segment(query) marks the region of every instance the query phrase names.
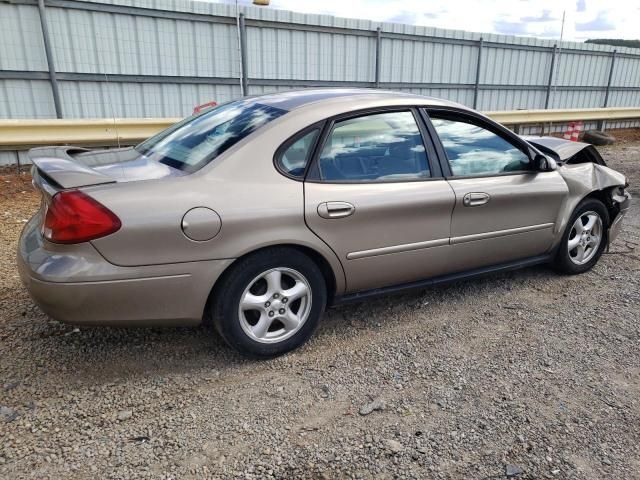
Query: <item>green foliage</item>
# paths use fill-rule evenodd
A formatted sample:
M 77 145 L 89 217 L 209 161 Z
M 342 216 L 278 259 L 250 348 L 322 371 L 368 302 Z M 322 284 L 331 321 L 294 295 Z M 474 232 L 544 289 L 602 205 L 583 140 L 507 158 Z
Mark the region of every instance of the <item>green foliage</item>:
M 640 39 L 636 40 L 612 39 L 589 39 L 584 42 L 589 43 L 595 44 L 617 46 L 633 48 L 640 48 Z

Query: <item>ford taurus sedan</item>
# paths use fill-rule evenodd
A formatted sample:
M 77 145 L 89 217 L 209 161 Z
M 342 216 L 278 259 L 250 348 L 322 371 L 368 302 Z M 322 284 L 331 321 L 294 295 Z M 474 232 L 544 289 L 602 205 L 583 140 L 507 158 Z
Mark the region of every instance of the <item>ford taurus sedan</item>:
M 19 244 L 18 262 L 22 280 L 37 304 L 50 316 L 68 323 L 124 325 L 195 324 L 210 320 L 228 344 L 249 356 L 268 357 L 282 354 L 303 344 L 314 333 L 327 306 L 406 288 L 416 288 L 508 269 L 546 263 L 563 273 L 576 274 L 590 270 L 619 231 L 630 202 L 625 176 L 607 167 L 596 150 L 589 145 L 550 138 L 522 138 L 477 112 L 451 102 L 396 92 L 348 89 L 317 89 L 246 98 L 201 111 L 133 148 L 90 151 L 69 146 L 32 149 L 33 183 L 42 193 L 42 208 L 26 225 Z

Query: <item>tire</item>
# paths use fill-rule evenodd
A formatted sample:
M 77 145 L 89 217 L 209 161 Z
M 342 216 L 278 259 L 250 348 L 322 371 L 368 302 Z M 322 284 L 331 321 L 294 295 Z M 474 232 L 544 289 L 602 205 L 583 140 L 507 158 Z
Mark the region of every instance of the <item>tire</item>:
M 590 144 L 598 146 L 613 144 L 615 142 L 615 138 L 603 132 L 596 130 L 591 130 L 585 132 L 583 136 L 583 141 Z
M 556 270 L 565 274 L 579 274 L 588 271 L 596 264 L 606 247 L 608 241 L 607 234 L 609 223 L 609 214 L 604 204 L 599 200 L 591 198 L 582 201 L 576 208 L 571 216 L 564 233 L 555 258 L 553 265 Z M 593 218 L 594 224 L 588 229 L 584 229 Z M 579 231 L 582 224 L 583 232 Z M 595 237 L 599 237 L 596 244 Z
M 298 250 L 283 247 L 259 251 L 240 260 L 223 276 L 215 290 L 212 305 L 212 317 L 215 328 L 228 345 L 245 355 L 256 358 L 267 358 L 279 356 L 297 348 L 306 342 L 315 331 L 326 306 L 327 288 L 323 274 L 314 261 Z

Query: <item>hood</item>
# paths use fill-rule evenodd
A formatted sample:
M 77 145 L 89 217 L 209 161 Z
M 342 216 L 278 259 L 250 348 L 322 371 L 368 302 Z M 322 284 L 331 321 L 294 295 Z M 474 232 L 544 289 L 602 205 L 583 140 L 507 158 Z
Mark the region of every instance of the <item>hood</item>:
M 548 150 L 552 152 L 557 156 L 557 160 L 564 161 L 574 156 L 578 153 L 586 148 L 591 147 L 591 145 L 586 143 L 572 141 L 554 137 L 523 136 L 522 138 L 545 153 L 549 153 Z

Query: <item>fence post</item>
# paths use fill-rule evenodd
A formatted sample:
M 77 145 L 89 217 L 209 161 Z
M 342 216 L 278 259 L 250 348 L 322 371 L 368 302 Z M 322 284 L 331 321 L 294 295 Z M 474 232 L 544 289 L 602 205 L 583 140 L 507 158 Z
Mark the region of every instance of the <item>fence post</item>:
M 554 75 L 555 64 L 557 52 L 557 44 L 554 44 L 552 52 L 552 56 L 547 87 L 544 109 L 548 109 L 549 107 L 550 101 Z M 546 124 L 542 123 L 540 136 L 544 136 L 545 132 L 545 125 Z M 549 133 L 551 130 L 551 124 L 549 124 Z
M 241 82 L 242 96 L 248 95 L 248 80 L 247 63 L 246 30 L 245 17 L 244 13 L 240 13 L 239 16 L 240 42 L 241 71 L 240 73 L 241 77 Z
M 617 49 L 614 49 L 611 56 L 611 60 L 609 73 L 608 80 L 605 92 L 605 96 L 603 104 L 603 108 L 607 108 L 608 104 L 609 97 L 612 80 L 614 69 L 616 57 Z M 601 119 L 598 123 L 598 130 L 603 131 L 604 133 L 606 126 L 606 121 Z
M 49 72 L 49 77 L 51 86 L 55 112 L 57 118 L 62 118 L 62 111 L 55 67 L 51 47 L 50 40 L 46 18 L 45 5 L 44 0 L 38 0 L 38 6 L 41 25 L 46 58 Z
M 481 37 L 478 43 L 478 53 L 477 58 L 476 73 L 474 89 L 473 106 L 474 110 L 477 108 L 477 104 L 479 92 L 480 77 L 481 69 L 482 56 L 483 44 L 483 38 Z
M 376 36 L 375 59 L 375 88 L 379 88 L 380 83 L 381 61 L 381 27 L 378 27 L 376 31 Z
M 557 44 L 554 45 L 552 52 L 552 56 L 549 74 L 546 94 L 545 103 L 545 109 L 548 109 L 549 107 L 550 100 L 554 74 L 555 63 L 557 51 Z

